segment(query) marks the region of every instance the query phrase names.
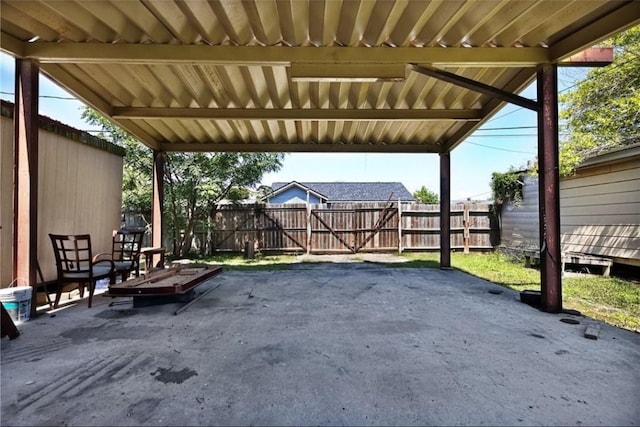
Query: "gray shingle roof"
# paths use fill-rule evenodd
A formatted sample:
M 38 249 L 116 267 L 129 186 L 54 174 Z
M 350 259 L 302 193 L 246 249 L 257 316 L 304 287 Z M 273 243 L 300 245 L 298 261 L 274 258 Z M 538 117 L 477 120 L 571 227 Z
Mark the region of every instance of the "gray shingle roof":
M 298 182 L 298 184 L 327 197 L 328 202 L 369 201 L 396 201 L 399 199 L 403 201 L 413 201 L 413 197 L 403 184 L 399 182 Z M 272 185 L 273 192 L 291 183 L 290 182 L 275 182 Z

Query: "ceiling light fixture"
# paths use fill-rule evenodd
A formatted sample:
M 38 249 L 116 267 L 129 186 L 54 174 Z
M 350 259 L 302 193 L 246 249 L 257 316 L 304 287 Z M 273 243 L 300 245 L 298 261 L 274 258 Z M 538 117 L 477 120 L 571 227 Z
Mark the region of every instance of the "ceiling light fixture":
M 360 83 L 383 82 L 395 82 L 404 81 L 406 77 L 406 69 L 404 64 L 369 64 L 365 65 L 359 64 L 329 63 L 323 64 L 292 63 L 290 67 L 290 77 L 292 82 L 345 82 Z

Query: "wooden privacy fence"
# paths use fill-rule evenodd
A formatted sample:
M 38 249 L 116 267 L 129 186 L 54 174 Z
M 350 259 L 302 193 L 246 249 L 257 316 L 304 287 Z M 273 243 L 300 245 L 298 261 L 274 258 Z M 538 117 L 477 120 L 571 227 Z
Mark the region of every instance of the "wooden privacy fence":
M 438 250 L 440 246 L 440 228 L 439 205 L 428 205 L 413 203 L 390 202 L 386 203 L 356 203 L 321 205 L 289 204 L 275 204 L 244 206 L 222 206 L 217 210 L 211 230 L 196 233 L 197 245 L 201 245 L 206 235 L 210 240 L 209 245 L 215 251 L 243 251 L 246 242 L 254 242 L 256 250 L 267 251 L 311 253 L 401 252 L 415 250 Z M 451 248 L 457 250 L 490 250 L 496 245 L 494 236 L 498 234 L 492 216 L 491 207 L 487 204 L 466 203 L 451 205 Z

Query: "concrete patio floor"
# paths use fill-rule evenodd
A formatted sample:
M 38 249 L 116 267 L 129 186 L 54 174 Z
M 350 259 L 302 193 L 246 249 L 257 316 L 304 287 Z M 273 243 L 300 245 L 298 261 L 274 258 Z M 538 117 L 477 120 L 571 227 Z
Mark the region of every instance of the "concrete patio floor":
M 198 293 L 219 286 L 179 315 L 173 315 L 180 303 L 134 309 L 128 299 L 95 298 L 90 310 L 85 302 L 38 317 L 20 326 L 22 335 L 15 340 L 1 339 L 1 425 L 564 425 L 640 425 L 640 335 L 603 324 L 598 341 L 582 337 L 586 325 L 601 323 L 581 316 L 546 314 L 519 302 L 517 293 L 455 270 L 392 268 L 373 263 L 300 263 L 281 271 L 228 270 L 198 288 Z M 559 321 L 564 317 L 581 321 L 577 326 Z M 124 302 L 110 307 L 112 301 Z

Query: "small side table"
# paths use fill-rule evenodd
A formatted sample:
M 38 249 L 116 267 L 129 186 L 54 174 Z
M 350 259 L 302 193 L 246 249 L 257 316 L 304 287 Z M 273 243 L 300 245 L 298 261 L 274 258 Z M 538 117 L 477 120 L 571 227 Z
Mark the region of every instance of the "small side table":
M 145 273 L 149 274 L 148 273 L 154 269 L 160 268 L 160 269 L 164 268 L 165 261 L 165 257 L 166 249 L 162 247 L 147 247 L 141 249 L 141 253 L 145 258 Z M 153 259 L 154 255 L 160 255 L 160 260 L 154 267 L 153 263 Z

